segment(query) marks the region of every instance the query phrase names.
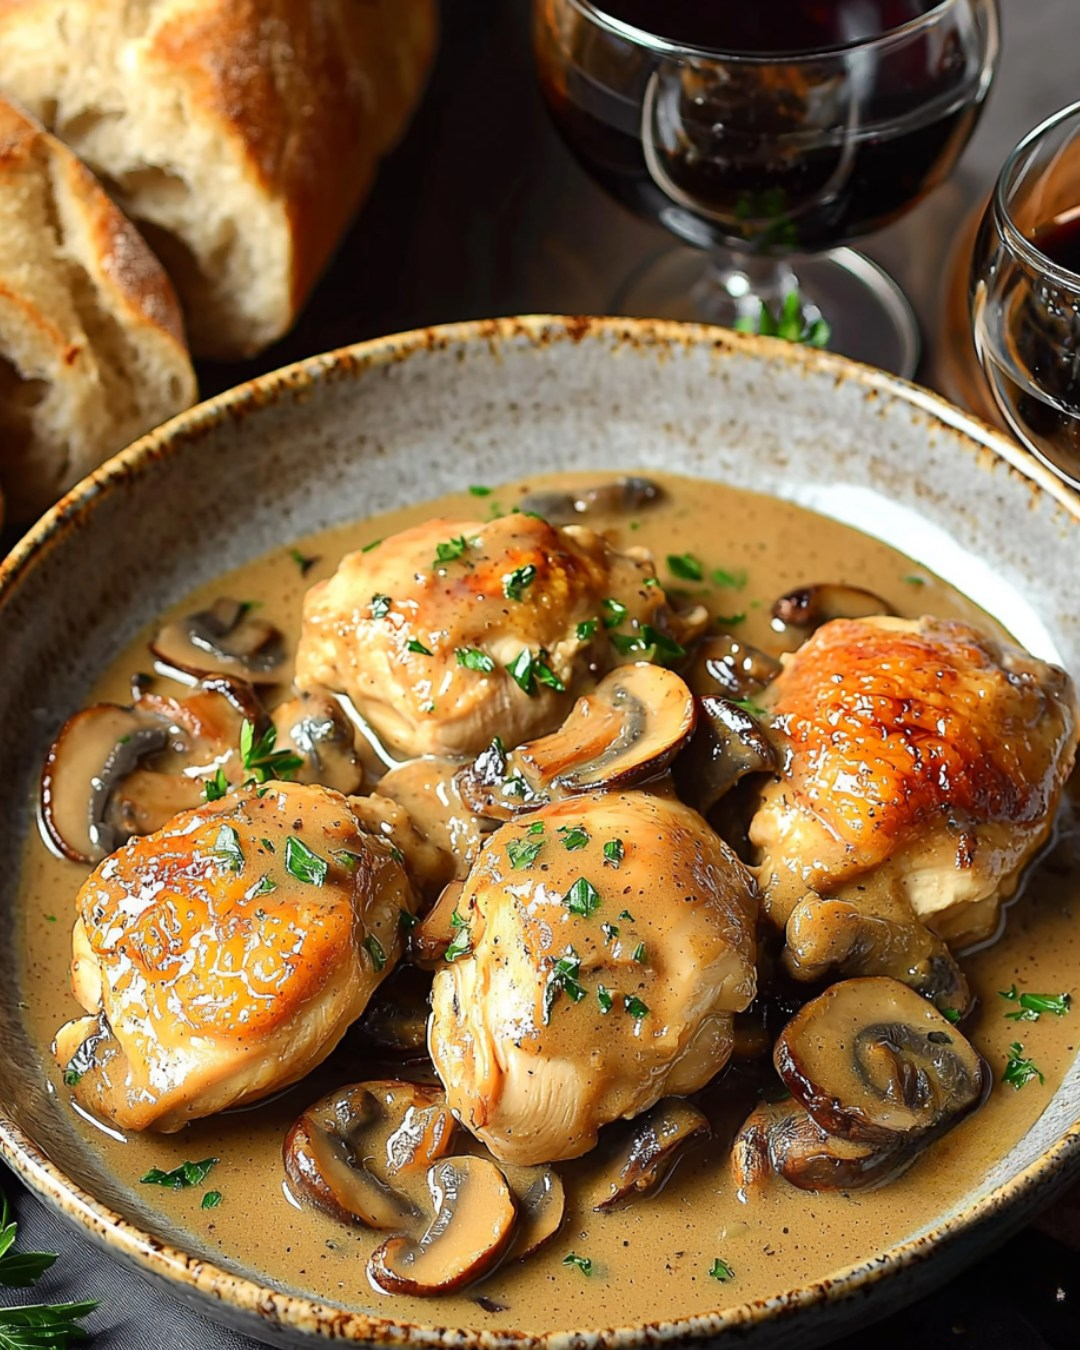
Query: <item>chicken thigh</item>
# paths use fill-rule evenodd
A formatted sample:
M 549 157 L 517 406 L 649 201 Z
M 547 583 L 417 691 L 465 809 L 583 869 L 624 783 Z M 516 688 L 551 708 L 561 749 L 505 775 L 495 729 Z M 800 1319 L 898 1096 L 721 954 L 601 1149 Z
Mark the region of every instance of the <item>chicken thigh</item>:
M 690 1093 L 705 1084 L 726 1063 L 732 1048 L 732 1014 L 747 1007 L 755 995 L 756 890 L 751 875 L 699 815 L 677 801 L 642 793 L 590 794 L 566 800 L 505 825 L 486 843 L 464 886 L 456 913 L 456 938 L 434 983 L 429 1046 L 453 1112 L 503 1162 L 534 1164 L 576 1157 L 593 1148 L 602 1125 L 643 1112 L 664 1096 Z
M 766 916 L 786 935 L 785 963 L 796 977 L 813 980 L 838 967 L 845 974 L 890 974 L 955 1007 L 966 994 L 949 952 L 993 934 L 1002 901 L 1015 891 L 1022 868 L 1049 835 L 1063 784 L 1072 768 L 1078 736 L 1074 687 L 1063 671 L 959 622 L 875 617 L 827 623 L 791 657 L 765 695 L 782 748 L 782 769 L 764 790 L 749 832 L 762 857 L 759 872 Z
M 686 632 L 671 611 L 647 559 L 614 552 L 597 533 L 579 525 L 559 529 L 532 515 L 517 513 L 485 523 L 437 518 L 381 541 L 375 549 L 346 556 L 332 577 L 312 587 L 306 597 L 296 664 L 297 684 L 303 689 L 321 685 L 347 696 L 392 752 L 407 759 L 423 755 L 475 755 L 498 734 L 508 747 L 557 727 L 574 700 L 582 677 L 606 670 L 619 659 L 642 660 L 657 646 L 678 652 L 677 639 Z
M 59 1031 L 54 1053 L 82 1106 L 124 1128 L 175 1131 L 191 1120 L 265 1095 L 299 1079 L 329 1054 L 401 954 L 400 917 L 415 904 L 404 872 L 388 844 L 363 833 L 344 796 L 319 786 L 274 782 L 241 789 L 212 804 L 183 812 L 154 834 L 135 838 L 101 863 L 80 890 L 74 935 L 73 990 L 90 1015 L 69 1023 Z

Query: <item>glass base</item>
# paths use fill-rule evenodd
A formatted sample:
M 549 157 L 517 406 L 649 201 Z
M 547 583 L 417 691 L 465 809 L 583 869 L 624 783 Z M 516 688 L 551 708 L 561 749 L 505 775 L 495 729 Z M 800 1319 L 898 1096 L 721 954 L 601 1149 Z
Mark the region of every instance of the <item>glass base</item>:
M 853 250 L 844 247 L 827 254 L 778 262 L 732 254 L 711 257 L 696 249 L 675 248 L 653 258 L 632 274 L 613 300 L 613 312 L 629 316 L 663 318 L 757 329 L 763 301 L 774 316 L 781 313 L 785 296 L 797 289 L 802 302 L 802 319 L 807 330 L 823 317 L 831 330 L 825 348 L 905 378 L 913 378 L 921 354 L 921 340 L 916 316 L 896 282 L 878 265 Z

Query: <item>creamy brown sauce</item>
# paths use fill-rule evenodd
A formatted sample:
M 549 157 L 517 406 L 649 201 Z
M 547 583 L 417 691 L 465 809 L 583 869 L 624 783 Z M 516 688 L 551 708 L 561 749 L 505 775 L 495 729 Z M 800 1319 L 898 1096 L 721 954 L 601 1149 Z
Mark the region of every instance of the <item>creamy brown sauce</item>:
M 1072 911 L 1080 896 L 1080 841 L 1067 804 L 1057 844 L 1032 870 L 998 940 L 962 962 L 981 1003 L 964 1030 L 988 1061 L 996 1079 L 988 1102 L 887 1188 L 852 1195 L 803 1193 L 776 1179 L 746 1205 L 737 1200 L 728 1170 L 728 1144 L 747 1106 L 745 1077 L 731 1070 L 702 1094 L 717 1137 L 682 1160 L 662 1192 L 607 1214 L 593 1213 L 585 1198 L 595 1159 L 559 1165 L 568 1197 L 567 1219 L 555 1239 L 524 1263 L 504 1266 L 477 1288 L 433 1301 L 378 1294 L 366 1281 L 365 1260 L 382 1236 L 347 1228 L 315 1211 L 295 1207 L 285 1195 L 280 1149 L 285 1132 L 304 1108 L 336 1085 L 395 1074 L 395 1066 L 365 1058 L 349 1038 L 320 1070 L 276 1100 L 194 1124 L 178 1135 L 115 1138 L 79 1118 L 76 1129 L 122 1185 L 161 1215 L 160 1225 L 210 1258 L 283 1287 L 389 1316 L 428 1324 L 511 1328 L 529 1332 L 638 1323 L 687 1316 L 777 1293 L 853 1264 L 918 1233 L 960 1202 L 1037 1120 L 1074 1057 L 1080 1010 L 1026 1024 L 1005 1020 L 1009 1006 L 997 994 L 1014 983 L 1030 992 L 1058 993 L 1072 989 L 1080 953 Z M 771 600 L 798 585 L 829 579 L 878 591 L 903 616 L 930 614 L 989 622 L 972 603 L 898 552 L 793 505 L 709 483 L 667 478 L 667 500 L 630 518 L 588 519 L 617 545 L 651 548 L 664 584 L 674 584 L 662 560 L 670 553 L 693 552 L 711 569 L 747 574 L 745 587 L 712 590 L 707 600 L 715 615 L 746 615 L 735 631 L 752 644 L 766 642 Z M 285 547 L 190 596 L 173 613 L 188 614 L 223 594 L 260 603 L 264 615 L 291 636 L 298 633 L 302 595 L 312 582 L 330 574 L 341 554 L 437 514 L 483 518 L 497 505 L 508 510 L 526 490 L 521 484 L 481 498 L 464 493 L 300 541 L 299 553 L 318 559 L 305 575 Z M 88 869 L 57 859 L 36 838 L 28 845 L 22 893 L 26 1016 L 53 1087 L 63 1100 L 69 1095 L 47 1049 L 59 1025 L 80 1011 L 69 993 L 70 930 L 75 895 Z M 213 1156 L 221 1159 L 204 1185 L 188 1191 L 156 1190 L 137 1181 L 148 1170 Z M 103 675 L 89 697 L 126 703 L 131 673 L 151 668 L 145 641 L 139 641 Z M 1010 1043 L 1019 1039 L 1046 1077 L 1017 1091 L 1000 1081 Z M 594 482 L 596 474 L 531 479 L 528 487 Z M 734 1279 L 721 1287 L 708 1273 L 718 1256 L 734 1270 Z M 591 1276 L 562 1263 L 570 1251 L 592 1260 Z M 223 1194 L 219 1208 L 201 1210 L 202 1195 L 211 1188 Z M 475 1301 L 480 1295 L 506 1310 L 492 1312 Z

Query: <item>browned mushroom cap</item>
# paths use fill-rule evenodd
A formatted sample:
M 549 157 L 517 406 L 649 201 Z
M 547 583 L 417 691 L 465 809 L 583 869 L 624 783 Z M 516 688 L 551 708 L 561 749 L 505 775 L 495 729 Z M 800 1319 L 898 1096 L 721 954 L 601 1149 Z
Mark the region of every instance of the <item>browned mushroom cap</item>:
M 595 1186 L 590 1188 L 593 1210 L 603 1211 L 657 1188 L 693 1141 L 706 1139 L 711 1133 L 708 1121 L 701 1111 L 688 1102 L 678 1098 L 667 1098 L 634 1120 L 610 1162 L 602 1171 Z
M 693 733 L 696 716 L 694 699 L 680 676 L 661 666 L 645 662 L 626 665 L 608 674 L 592 693 L 579 699 L 558 732 L 521 746 L 496 764 L 497 748 L 490 749 L 456 779 L 462 796 L 477 813 L 505 819 L 554 799 L 601 788 L 621 788 L 660 777 Z
M 385 1292 L 429 1296 L 453 1292 L 485 1275 L 504 1256 L 515 1232 L 516 1203 L 506 1179 L 496 1165 L 483 1157 L 461 1156 L 436 1163 L 429 1171 L 428 1180 L 436 1215 L 419 1240 L 404 1236 L 391 1237 L 372 1254 L 368 1264 L 369 1279 Z
M 898 1144 L 947 1128 L 980 1102 L 990 1077 L 985 1063 L 954 1025 L 908 986 L 886 977 L 843 980 L 803 1007 L 782 1031 L 774 1050 L 774 1065 L 789 1091 L 823 1129 L 842 1138 L 871 1143 Z
M 705 697 L 697 700 L 698 711 L 695 730 L 691 741 L 674 762 L 673 774 L 680 796 L 704 815 L 742 779 L 751 773 L 774 772 L 779 763 L 777 752 L 757 717 L 725 698 Z
M 277 682 L 285 656 L 284 640 L 280 630 L 258 615 L 252 604 L 223 597 L 215 601 L 210 608 L 163 625 L 149 646 L 157 661 L 167 672 L 196 678 L 214 674 L 237 675 L 257 685 Z
M 508 1260 L 520 1260 L 533 1253 L 559 1231 L 565 1213 L 565 1194 L 562 1180 L 552 1168 L 546 1166 L 528 1167 L 500 1163 L 499 1167 L 511 1188 L 517 1205 L 517 1223 L 512 1243 L 507 1255 Z
M 541 490 L 527 495 L 520 503 L 520 510 L 538 515 L 553 524 L 563 524 L 595 514 L 627 514 L 658 502 L 663 498 L 663 490 L 651 480 L 637 476 L 623 476 L 608 482 L 582 489 L 560 490 Z
M 691 689 L 698 696 L 721 694 L 732 700 L 750 700 L 762 691 L 782 670 L 781 663 L 761 650 L 730 635 L 723 634 L 703 638 L 694 648 L 691 664 L 683 676 Z
M 401 1228 L 420 1214 L 416 1204 L 390 1181 L 430 1164 L 448 1151 L 455 1127 L 441 1090 L 419 1084 L 392 1080 L 347 1086 L 318 1101 L 298 1118 L 286 1137 L 283 1152 L 286 1173 L 296 1193 L 342 1221 L 384 1230 Z
M 835 583 L 819 583 L 796 589 L 779 598 L 772 607 L 772 629 L 778 636 L 782 650 L 794 650 L 804 642 L 815 629 L 834 619 L 855 619 L 878 615 L 893 615 L 896 611 L 881 597 L 863 588 Z
M 180 811 L 196 806 L 202 800 L 204 779 L 221 767 L 227 776 L 238 774 L 237 748 L 243 721 L 257 722 L 262 716 L 249 685 L 217 676 L 187 699 L 177 700 L 143 693 L 132 707 L 101 703 L 76 713 L 65 723 L 47 755 L 41 782 L 41 815 L 50 838 L 64 855 L 78 862 L 95 863 L 134 835 L 153 833 Z
M 272 718 L 277 733 L 275 746 L 279 750 L 293 750 L 303 758 L 304 764 L 295 777 L 301 782 L 322 784 L 346 795 L 359 792 L 363 779 L 363 768 L 356 751 L 354 730 L 337 701 L 325 690 L 310 690 L 285 701 L 274 710 Z
M 811 892 L 794 905 L 785 927 L 784 967 L 799 981 L 813 983 L 838 970 L 845 976 L 887 975 L 908 985 L 940 1007 L 967 1011 L 972 997 L 967 980 L 945 943 L 923 924 L 903 899 L 860 894 L 858 903 L 839 897 L 823 898 Z
M 739 1192 L 744 1196 L 760 1188 L 771 1172 L 803 1190 L 856 1190 L 883 1184 L 893 1179 L 910 1164 L 918 1150 L 917 1146 L 875 1144 L 838 1138 L 821 1128 L 802 1106 L 789 1099 L 779 1103 L 760 1103 L 744 1123 L 733 1141 L 731 1156 L 732 1174 Z

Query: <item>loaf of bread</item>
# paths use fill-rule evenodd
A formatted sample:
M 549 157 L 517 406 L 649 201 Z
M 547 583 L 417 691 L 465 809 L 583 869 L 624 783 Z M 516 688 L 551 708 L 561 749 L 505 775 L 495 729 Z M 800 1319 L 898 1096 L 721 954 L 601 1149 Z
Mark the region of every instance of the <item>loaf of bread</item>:
M 0 478 L 10 519 L 23 522 L 40 513 L 68 488 L 115 451 L 196 400 L 196 382 L 184 340 L 180 305 L 165 273 L 140 236 L 74 155 L 20 110 L 0 100 Z
M 163 261 L 180 294 L 195 355 L 228 359 L 253 354 L 286 331 L 334 249 L 372 180 L 377 161 L 401 133 L 425 81 L 435 44 L 437 0 L 19 0 L 0 0 L 0 90 L 30 109 L 96 172 Z

